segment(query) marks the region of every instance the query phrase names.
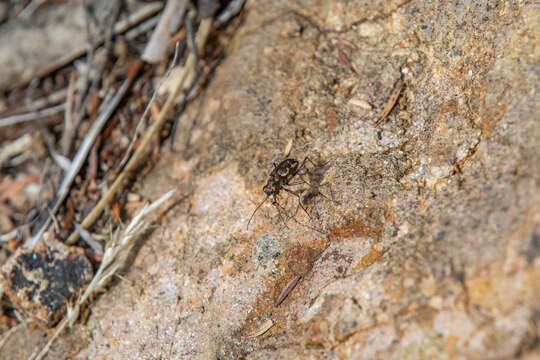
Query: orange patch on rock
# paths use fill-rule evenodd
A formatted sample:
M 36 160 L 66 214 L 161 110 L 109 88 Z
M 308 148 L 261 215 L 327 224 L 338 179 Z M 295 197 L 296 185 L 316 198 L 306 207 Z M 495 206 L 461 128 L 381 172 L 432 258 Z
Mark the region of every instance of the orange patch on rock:
M 368 254 L 364 255 L 357 265 L 355 266 L 355 270 L 357 271 L 361 269 L 365 268 L 371 265 L 376 261 L 382 256 L 384 252 L 382 251 L 377 250 L 376 246 L 371 246 L 370 250 Z
M 349 220 L 344 226 L 340 227 L 335 227 L 330 230 L 330 235 L 343 238 L 359 237 L 367 235 L 367 230 L 365 225 L 359 220 Z

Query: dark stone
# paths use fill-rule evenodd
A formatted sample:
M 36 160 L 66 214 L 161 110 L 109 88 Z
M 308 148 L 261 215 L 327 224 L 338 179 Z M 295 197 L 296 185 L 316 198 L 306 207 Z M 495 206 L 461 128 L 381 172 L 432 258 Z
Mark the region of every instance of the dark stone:
M 84 285 L 89 283 L 93 275 L 91 264 L 86 258 L 82 249 L 68 247 L 56 241 L 50 241 L 47 246 L 41 245 L 33 249 L 19 249 L 10 260 L 3 266 L 2 273 L 6 294 L 18 310 L 26 313 L 35 319 L 41 324 L 51 326 L 60 319 L 64 312 L 66 303 L 80 293 Z

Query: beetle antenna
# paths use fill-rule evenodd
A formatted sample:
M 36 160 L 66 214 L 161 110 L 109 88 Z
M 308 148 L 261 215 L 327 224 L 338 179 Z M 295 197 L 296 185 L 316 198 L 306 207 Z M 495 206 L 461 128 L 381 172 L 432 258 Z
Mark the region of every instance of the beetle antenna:
M 256 207 L 248 221 L 246 228 L 247 231 L 249 227 L 249 225 L 250 223 L 255 214 L 260 207 L 265 203 L 269 196 L 268 194 L 263 201 Z

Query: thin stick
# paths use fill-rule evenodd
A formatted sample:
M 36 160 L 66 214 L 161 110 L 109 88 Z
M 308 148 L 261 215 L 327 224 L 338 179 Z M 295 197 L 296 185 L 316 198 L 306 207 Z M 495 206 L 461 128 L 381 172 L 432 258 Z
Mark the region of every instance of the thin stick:
M 0 170 L 4 165 L 6 163 L 13 157 L 21 153 L 29 152 L 32 146 L 33 139 L 30 134 L 26 133 L 17 139 L 8 144 L 3 145 L 3 147 L 0 147 Z
M 94 58 L 93 56 L 95 45 L 91 44 L 88 59 L 88 71 L 85 78 L 85 85 L 81 93 L 81 96 L 77 105 L 76 115 L 73 120 L 70 130 L 66 136 L 64 154 L 68 155 L 70 151 L 76 132 L 86 113 L 86 108 L 98 86 L 100 84 L 107 60 L 108 60 L 112 45 L 112 39 L 114 32 L 114 23 L 118 15 L 120 8 L 120 2 L 117 0 L 113 2 L 111 13 L 108 15 L 109 23 L 105 32 L 105 37 L 103 49 L 103 55 L 101 61 L 97 66 L 96 73 L 93 77 L 89 89 L 87 86 L 90 72 Z M 91 43 L 89 21 L 87 19 L 87 26 L 88 42 Z
M 165 79 L 169 77 L 172 70 L 176 64 L 179 51 L 179 42 L 176 42 L 173 58 L 165 74 L 165 76 L 160 82 L 158 86 L 154 91 L 151 98 L 146 107 L 136 126 L 133 136 L 129 144 L 124 156 L 121 161 L 119 166 L 123 167 L 129 158 L 129 156 L 137 138 L 137 135 L 142 124 L 144 119 L 149 111 L 156 98 L 157 94 L 163 85 Z
M 199 59 L 197 53 L 195 43 L 195 37 L 190 16 L 190 12 L 186 12 L 184 15 L 184 20 L 186 32 L 186 40 L 189 48 L 195 56 L 195 64 L 199 64 Z M 170 134 L 170 143 L 169 148 L 171 152 L 174 150 L 174 144 L 176 132 L 179 120 L 177 117 L 173 122 Z M 194 72 L 194 77 L 197 78 L 198 76 L 198 70 L 195 65 Z
M 226 8 L 218 15 L 215 22 L 215 26 L 218 27 L 225 24 L 226 23 L 233 17 L 237 15 L 243 7 L 246 1 L 247 0 L 234 0 L 230 1 Z
M 5 116 L 10 116 L 19 115 L 24 113 L 37 111 L 47 107 L 53 106 L 65 101 L 67 90 L 65 88 L 52 93 L 51 93 L 33 101 L 31 104 L 26 104 L 12 110 L 8 110 L 5 112 Z
M 133 28 L 125 33 L 125 38 L 129 40 L 133 40 L 140 35 L 147 32 L 155 27 L 158 22 L 159 18 L 159 16 L 157 15 L 141 23 L 137 26 Z
M 62 136 L 60 141 L 61 147 L 61 153 L 68 156 L 69 144 L 69 135 L 71 131 L 73 124 L 73 111 L 75 88 L 75 71 L 71 71 L 70 81 L 68 87 L 67 95 L 65 112 L 64 117 L 64 127 Z
M 83 4 L 85 23 L 87 49 L 86 54 L 86 65 L 87 69 L 84 73 L 80 81 L 78 92 L 78 97 L 74 109 L 81 109 L 83 106 L 83 102 L 87 97 L 88 85 L 90 81 L 90 76 L 92 68 L 92 63 L 95 51 L 98 44 L 94 41 L 94 37 L 92 35 L 91 21 L 93 21 L 97 28 L 100 28 L 93 12 L 91 4 L 88 0 L 83 0 Z M 71 132 L 67 135 L 71 136 Z
M 82 227 L 87 229 L 92 225 L 120 188 L 125 178 L 139 165 L 145 154 L 153 138 L 161 129 L 167 118 L 168 113 L 174 106 L 176 97 L 182 88 L 189 72 L 192 71 L 195 66 L 193 54 L 189 54 L 184 67 L 183 72 L 167 100 L 153 125 L 143 138 L 140 145 L 126 166 L 116 179 L 107 192 L 103 196 L 94 208 L 81 224 Z M 198 51 L 202 50 L 211 29 L 212 22 L 212 18 L 202 19 L 197 35 L 196 41 Z M 79 236 L 78 230 L 71 234 L 67 241 L 67 244 L 74 244 L 77 240 Z
M 54 115 L 61 112 L 65 110 L 65 104 L 60 104 L 52 107 L 37 111 L 16 115 L 10 116 L 0 119 L 0 128 L 9 126 L 29 121 L 34 121 L 42 118 L 48 116 Z

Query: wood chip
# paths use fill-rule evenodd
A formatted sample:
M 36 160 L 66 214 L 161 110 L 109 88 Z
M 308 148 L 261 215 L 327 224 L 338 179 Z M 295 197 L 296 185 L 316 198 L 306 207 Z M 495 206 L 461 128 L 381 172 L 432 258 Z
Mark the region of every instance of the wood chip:
M 287 144 L 284 151 L 284 157 L 288 157 L 292 149 L 293 143 L 293 139 L 290 139 Z
M 262 323 L 258 328 L 251 332 L 245 335 L 245 338 L 254 338 L 262 335 L 268 331 L 274 324 L 273 320 L 272 319 L 268 319 Z
M 301 275 L 297 275 L 291 279 L 284 288 L 280 294 L 275 304 L 275 307 L 278 307 L 285 299 L 291 291 L 295 288 L 302 276 Z
M 141 196 L 140 195 L 136 193 L 131 192 L 127 194 L 127 200 L 129 203 L 134 202 L 139 202 L 141 200 Z
M 390 96 L 384 106 L 379 116 L 379 118 L 375 124 L 375 126 L 377 126 L 383 121 L 384 121 L 395 105 L 400 94 L 404 84 L 403 80 L 400 79 L 396 84 Z
M 372 105 L 366 101 L 361 99 L 355 98 L 353 98 L 348 101 L 348 104 L 361 108 L 366 110 L 370 110 L 372 109 Z

